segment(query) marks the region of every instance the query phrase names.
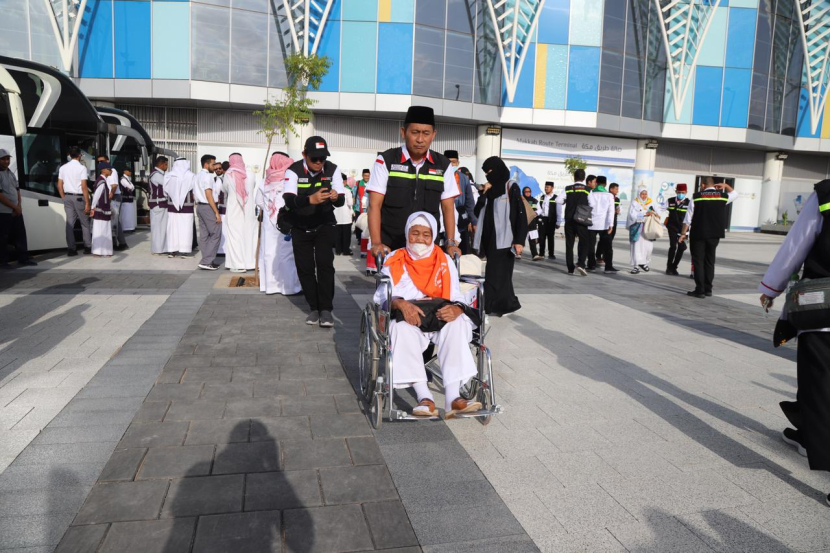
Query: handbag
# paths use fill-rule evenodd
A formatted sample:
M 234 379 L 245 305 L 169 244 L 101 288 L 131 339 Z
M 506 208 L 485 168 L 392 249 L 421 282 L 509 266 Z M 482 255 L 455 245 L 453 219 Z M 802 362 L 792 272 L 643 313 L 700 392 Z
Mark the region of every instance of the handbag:
M 290 235 L 294 226 L 294 214 L 288 210 L 285 206 L 284 206 L 279 209 L 277 217 L 277 227 L 280 233 L 286 235 Z
M 653 241 L 662 238 L 664 234 L 664 228 L 658 217 L 650 216 L 646 218 L 643 227 L 643 235 L 645 239 Z
M 524 207 L 528 225 L 529 225 L 536 219 L 538 215 L 524 196 L 523 194 L 521 197 Z
M 803 279 L 792 286 L 786 294 L 784 311 L 788 322 L 799 331 L 811 331 L 830 327 L 830 278 L 822 278 L 818 279 Z
M 577 206 L 574 214 L 573 221 L 581 225 L 590 227 L 593 224 L 592 219 L 592 207 L 587 204 L 582 204 Z
M 418 328 L 424 332 L 438 332 L 448 323 L 437 318 L 437 311 L 447 305 L 456 305 L 460 307 L 471 321 L 475 327 L 479 327 L 481 322 L 477 311 L 468 305 L 458 302 L 452 302 L 443 298 L 427 298 L 418 300 L 409 301 L 420 308 L 424 314 L 421 318 L 421 323 Z M 389 314 L 397 322 L 403 322 L 405 321 L 402 311 L 395 309 Z

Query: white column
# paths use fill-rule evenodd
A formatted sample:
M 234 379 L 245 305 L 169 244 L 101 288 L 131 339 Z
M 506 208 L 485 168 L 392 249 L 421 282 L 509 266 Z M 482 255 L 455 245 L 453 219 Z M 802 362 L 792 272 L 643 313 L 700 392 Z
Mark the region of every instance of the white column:
M 784 161 L 777 159 L 778 155 L 777 152 L 769 152 L 766 154 L 760 198 L 760 209 L 758 219 L 758 225 L 759 227 L 768 221 L 777 222 L 780 198 L 781 186 L 783 175 Z
M 314 116 L 312 115 L 309 119 L 308 123 L 299 123 L 295 124 L 295 130 L 299 136 L 297 136 L 291 132 L 288 133 L 287 153 L 292 159 L 297 160 L 301 159 L 305 143 L 307 139 L 315 134 Z
M 501 156 L 501 134 L 495 135 L 487 133 L 487 129 L 494 126 L 480 125 L 477 130 L 476 161 L 474 171 L 476 183 L 482 183 L 486 182 L 485 175 L 481 168 L 484 161 L 490 157 L 495 156 Z
M 637 147 L 633 177 L 632 187 L 629 198 L 633 198 L 637 188 L 641 185 L 648 187 L 651 197 L 656 198 L 657 191 L 653 189 L 653 182 L 656 159 L 656 149 L 645 147 L 651 141 L 646 139 L 637 140 Z

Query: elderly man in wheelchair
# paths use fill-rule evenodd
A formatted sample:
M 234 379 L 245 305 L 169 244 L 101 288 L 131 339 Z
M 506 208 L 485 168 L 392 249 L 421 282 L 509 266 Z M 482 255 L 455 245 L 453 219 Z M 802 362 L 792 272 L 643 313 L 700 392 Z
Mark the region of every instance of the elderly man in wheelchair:
M 394 372 L 393 387 L 398 388 L 413 387 L 419 402 L 412 412 L 413 416 L 430 418 L 438 416 L 433 396 L 428 387 L 423 354 L 431 342 L 435 345 L 445 390 L 445 418 L 454 418 L 461 414 L 472 414 L 482 409 L 482 404 L 476 401 L 469 401 L 461 397 L 461 385 L 478 374 L 475 360 L 469 348 L 474 329 L 480 324 L 477 312 L 468 306 L 461 291 L 458 272 L 451 258 L 433 243 L 438 230 L 435 217 L 425 212 L 415 212 L 408 218 L 405 229 L 407 241 L 406 247 L 393 251 L 386 260 L 381 271 L 392 279 L 391 323 L 389 327 L 390 349 Z M 387 301 L 387 293 L 379 287 L 374 296 L 374 303 L 381 304 Z

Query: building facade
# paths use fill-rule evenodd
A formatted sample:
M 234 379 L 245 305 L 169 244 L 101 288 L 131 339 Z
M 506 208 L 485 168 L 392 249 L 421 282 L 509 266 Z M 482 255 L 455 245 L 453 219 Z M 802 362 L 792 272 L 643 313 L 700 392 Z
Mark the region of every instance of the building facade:
M 729 223 L 733 230 L 753 230 L 784 215 L 793 220 L 813 183 L 829 176 L 830 108 L 826 102 L 830 33 L 829 0 L 392 0 L 73 0 L 65 3 L 70 10 L 82 6 L 69 71 L 90 98 L 128 108 L 162 144 L 195 157 L 209 150 L 221 157 L 240 150 L 251 167 L 262 168 L 268 152 L 251 112 L 287 84 L 283 58 L 292 51 L 328 56 L 333 63 L 320 88 L 310 94 L 317 101 L 314 119 L 302 128 L 302 137 L 316 132 L 329 137 L 336 163 L 356 175 L 382 150 L 397 142 L 400 117 L 412 104 L 431 105 L 440 119 L 437 149 L 452 146 L 475 173 L 488 155 L 500 155 L 530 178 L 567 185 L 563 159 L 577 154 L 589 162 L 589 171 L 619 182 L 628 195 L 634 184 L 645 183 L 657 198 L 668 198 L 677 182 L 693 184 L 705 175 L 728 177 L 740 194 Z M 64 0 L 52 0 L 53 14 L 42 0 L 2 0 L 4 16 L 0 22 L 0 48 L 5 54 L 62 67 L 58 30 L 50 20 Z M 297 155 L 299 141 L 273 147 Z

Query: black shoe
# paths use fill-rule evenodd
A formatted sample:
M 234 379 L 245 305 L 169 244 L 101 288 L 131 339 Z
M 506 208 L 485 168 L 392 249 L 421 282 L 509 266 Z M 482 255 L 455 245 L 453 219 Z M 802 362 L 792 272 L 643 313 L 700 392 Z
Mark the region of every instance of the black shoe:
M 354 255 L 352 251 L 351 250 L 343 254 L 345 256 L 350 256 L 350 257 Z
M 11 267 L 11 265 L 7 262 L 0 262 L 0 269 L 10 269 Z
M 91 248 L 84 248 L 83 253 L 88 255 L 91 254 L 92 254 Z
M 708 297 L 712 297 L 713 295 L 713 293 L 711 292 L 705 292 L 705 296 Z
M 128 249 L 129 248 L 127 244 L 122 244 L 117 246 L 113 249 L 116 251 L 123 251 Z
M 639 266 L 643 271 L 648 272 L 650 271 L 650 269 L 648 265 L 639 265 Z
M 688 291 L 687 294 L 689 296 L 702 299 L 706 297 L 704 293 L 696 291 Z
M 27 260 L 22 260 L 18 261 L 18 265 L 21 266 L 37 266 L 37 262 L 34 261 L 30 259 L 25 259 Z
M 75 250 L 68 250 L 67 252 L 67 256 L 70 257 L 77 256 L 78 254 L 79 253 Z
M 556 260 L 556 256 L 555 255 L 551 255 L 547 257 L 549 258 L 547 259 L 552 260 Z
M 806 457 L 808 453 L 802 444 L 800 433 L 798 430 L 791 428 L 786 428 L 782 433 L 782 438 L 784 442 L 790 445 L 795 447 L 800 455 Z
M 606 274 L 615 274 L 619 272 L 616 268 L 612 267 L 608 268 L 606 268 L 604 272 Z
M 666 274 L 670 276 L 679 276 L 679 272 L 677 270 L 669 268 L 669 269 L 666 270 Z
M 304 322 L 308 325 L 313 325 L 318 324 L 320 320 L 320 316 L 318 311 L 311 311 Z

